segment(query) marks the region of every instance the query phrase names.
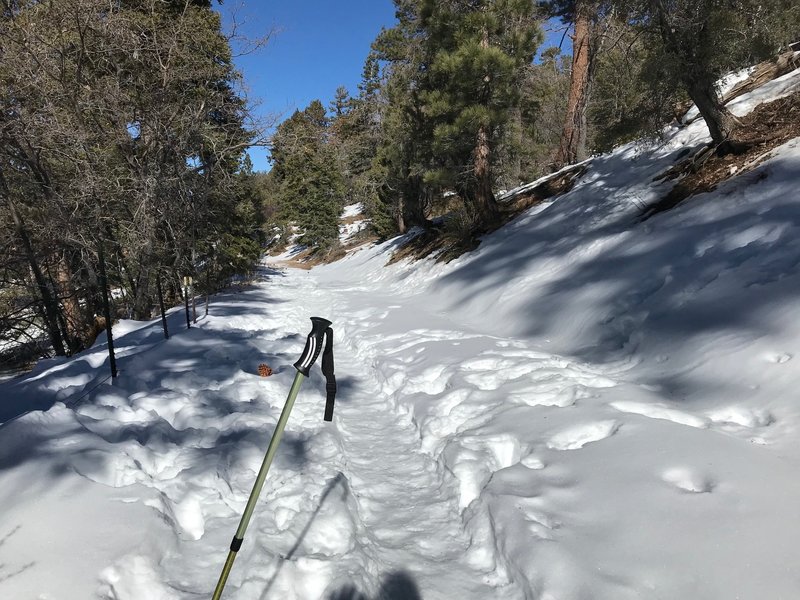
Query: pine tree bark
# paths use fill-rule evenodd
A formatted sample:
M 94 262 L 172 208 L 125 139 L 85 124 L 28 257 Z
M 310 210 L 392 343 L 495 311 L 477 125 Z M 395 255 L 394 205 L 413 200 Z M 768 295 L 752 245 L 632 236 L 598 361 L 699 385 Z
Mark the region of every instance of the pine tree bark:
M 486 122 L 479 124 L 473 158 L 473 172 L 475 179 L 475 187 L 474 204 L 482 223 L 487 224 L 495 222 L 499 216 L 499 209 L 492 188 L 490 128 Z M 488 30 L 484 29 L 482 33 L 481 48 L 489 48 L 489 37 Z M 487 92 L 491 85 L 491 74 L 485 73 L 484 82 Z
M 405 200 L 403 204 L 404 209 L 403 222 L 408 226 L 426 226 L 427 222 L 424 210 L 424 202 L 425 186 L 421 175 L 410 175 L 410 165 L 409 168 L 409 175 L 407 175 L 408 189 L 404 194 Z
M 61 296 L 66 324 L 67 343 L 72 354 L 86 346 L 88 337 L 78 296 L 73 280 L 73 272 L 68 260 L 66 251 L 59 259 L 57 267 L 57 278 Z
M 396 217 L 396 222 L 398 233 L 402 234 L 406 233 L 408 229 L 406 223 L 405 219 L 406 207 L 406 203 L 405 198 L 402 192 L 399 197 L 397 210 Z
M 591 66 L 591 26 L 590 9 L 586 2 L 578 1 L 575 6 L 572 67 L 567 107 L 560 144 L 554 162 L 555 169 L 584 160 L 587 154 L 586 149 L 587 128 L 586 113 L 589 94 Z
M 485 124 L 481 124 L 478 131 L 475 151 L 473 168 L 476 182 L 474 201 L 477 210 L 483 223 L 490 223 L 496 220 L 499 215 L 498 205 L 492 189 L 491 166 L 491 151 L 488 128 Z
M 740 123 L 736 118 L 720 101 L 713 82 L 704 78 L 687 78 L 687 90 L 690 97 L 697 107 L 700 114 L 706 123 L 713 142 L 723 154 L 727 151 L 726 145 L 729 141 L 733 132 Z

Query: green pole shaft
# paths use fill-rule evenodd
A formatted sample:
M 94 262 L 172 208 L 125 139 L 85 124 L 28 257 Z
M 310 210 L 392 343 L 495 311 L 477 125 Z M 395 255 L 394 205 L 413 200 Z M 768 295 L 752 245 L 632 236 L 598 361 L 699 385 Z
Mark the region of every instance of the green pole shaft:
M 302 373 L 297 372 L 261 466 L 235 535 L 231 544 L 230 550 L 215 590 L 212 600 L 219 600 L 238 551 L 241 546 L 245 532 L 248 526 L 270 467 L 276 452 L 302 382 L 305 378 Z

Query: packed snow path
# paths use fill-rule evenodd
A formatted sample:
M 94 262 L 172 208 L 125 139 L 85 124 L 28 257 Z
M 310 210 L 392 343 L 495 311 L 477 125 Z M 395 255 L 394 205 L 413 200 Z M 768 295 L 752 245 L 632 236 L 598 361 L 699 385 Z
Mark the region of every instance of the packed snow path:
M 393 404 L 376 366 L 379 362 L 368 342 L 360 344 L 351 335 L 373 329 L 389 312 L 366 309 L 346 321 L 334 322 L 336 367 L 340 390 L 335 426 L 321 424 L 316 427 L 336 428 L 338 440 L 327 465 L 321 465 L 335 475 L 321 492 L 318 509 L 324 509 L 332 491 L 347 508 L 349 522 L 315 523 L 318 513 L 309 520 L 307 514 L 298 513 L 297 520 L 308 519 L 300 538 L 313 533 L 351 555 L 338 558 L 332 553 L 311 560 L 314 565 L 331 559 L 336 569 L 323 568 L 333 585 L 314 568 L 297 573 L 297 568 L 286 568 L 286 560 L 303 562 L 305 539 L 297 539 L 290 556 L 284 554 L 267 584 L 270 597 L 312 597 L 326 589 L 331 598 L 349 598 L 352 589 L 383 598 L 396 599 L 469 597 L 472 593 L 484 598 L 522 598 L 524 594 L 504 580 L 499 590 L 494 565 L 475 560 L 486 552 L 479 540 L 470 540 L 464 529 L 456 482 L 440 463 L 421 450 L 419 433 L 409 419 Z M 288 272 L 265 281 L 264 288 L 276 301 L 262 318 L 264 331 L 274 321 L 299 332 L 309 328 L 309 315 L 347 314 L 338 308 L 349 300 L 334 292 L 320 296 L 315 278 L 306 272 Z M 304 419 L 320 419 L 322 407 L 320 393 L 309 396 L 304 389 Z M 281 491 L 267 484 L 279 498 Z

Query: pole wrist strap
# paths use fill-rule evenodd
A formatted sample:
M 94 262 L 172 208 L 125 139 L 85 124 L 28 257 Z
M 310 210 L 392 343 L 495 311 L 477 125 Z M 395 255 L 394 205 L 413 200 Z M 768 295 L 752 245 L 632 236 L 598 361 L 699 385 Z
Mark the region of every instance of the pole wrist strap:
M 334 371 L 333 342 L 333 332 L 332 328 L 328 327 L 325 332 L 325 348 L 323 353 L 321 366 L 322 372 L 326 379 L 326 403 L 324 417 L 324 421 L 332 421 L 335 398 L 337 387 Z
M 318 317 L 311 317 L 312 329 L 308 335 L 302 355 L 294 365 L 297 370 L 306 377 L 309 376 L 311 368 L 322 352 L 322 371 L 326 379 L 326 404 L 324 416 L 324 421 L 331 421 L 332 418 L 337 387 L 334 372 L 333 345 L 333 331 L 329 320 Z

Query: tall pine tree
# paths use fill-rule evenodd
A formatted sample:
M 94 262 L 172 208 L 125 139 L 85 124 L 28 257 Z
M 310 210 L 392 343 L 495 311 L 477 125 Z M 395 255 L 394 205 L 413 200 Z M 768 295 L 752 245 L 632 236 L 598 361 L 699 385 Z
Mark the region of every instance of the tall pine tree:
M 437 174 L 441 182 L 454 186 L 461 196 L 473 206 L 481 222 L 490 223 L 498 218 L 498 208 L 493 191 L 495 154 L 512 109 L 519 103 L 519 91 L 525 67 L 531 63 L 542 34 L 533 16 L 530 2 L 525 0 L 421 0 L 420 23 L 425 32 L 426 55 L 432 57 L 429 67 L 430 75 L 421 95 L 426 110 L 434 120 L 433 141 L 434 149 L 444 160 Z
M 329 121 L 325 109 L 319 100 L 314 100 L 305 110 L 296 112 L 279 126 L 273 140 L 271 155 L 273 166 L 272 173 L 277 189 L 277 202 L 280 207 L 280 218 L 284 221 L 293 221 L 298 231 L 300 243 L 320 249 L 330 248 L 338 240 L 338 220 L 344 202 L 344 183 L 329 136 Z

